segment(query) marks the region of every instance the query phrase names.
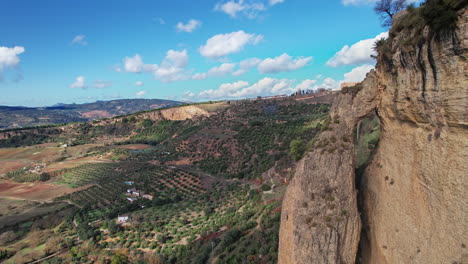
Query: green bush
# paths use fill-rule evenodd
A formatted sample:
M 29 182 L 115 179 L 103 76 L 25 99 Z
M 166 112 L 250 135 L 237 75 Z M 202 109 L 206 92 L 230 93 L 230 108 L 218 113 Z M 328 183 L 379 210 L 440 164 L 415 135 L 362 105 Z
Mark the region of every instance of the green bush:
M 293 159 L 297 161 L 301 159 L 306 149 L 305 145 L 303 140 L 297 139 L 293 140 L 292 140 L 290 144 L 290 154 Z
M 423 5 L 421 10 L 421 14 L 424 19 L 425 23 L 430 27 L 432 31 L 439 35 L 439 36 L 448 34 L 454 31 L 457 27 L 457 20 L 456 3 L 461 1 L 447 0 L 427 0 L 425 4 Z

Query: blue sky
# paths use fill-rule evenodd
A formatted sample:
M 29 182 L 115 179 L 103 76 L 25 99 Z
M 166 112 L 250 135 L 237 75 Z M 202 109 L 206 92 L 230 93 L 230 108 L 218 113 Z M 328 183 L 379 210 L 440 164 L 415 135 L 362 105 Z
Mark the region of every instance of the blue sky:
M 194 101 L 229 99 L 288 93 L 297 89 L 338 88 L 343 81 L 360 81 L 373 66 L 371 47 L 376 38 L 385 37 L 385 30 L 372 10 L 373 0 L 335 0 L 323 1 L 313 0 L 210 0 L 196 1 L 182 0 L 160 1 L 153 0 L 75 1 L 51 0 L 1 0 L 0 21 L 0 99 L 0 105 L 44 106 L 59 103 L 78 103 L 121 98 L 163 98 Z

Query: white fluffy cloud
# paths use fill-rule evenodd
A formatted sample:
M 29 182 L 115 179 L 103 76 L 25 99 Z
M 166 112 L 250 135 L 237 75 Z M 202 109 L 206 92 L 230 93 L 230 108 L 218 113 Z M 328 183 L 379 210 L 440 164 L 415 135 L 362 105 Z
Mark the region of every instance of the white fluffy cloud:
M 78 88 L 82 89 L 86 88 L 85 81 L 85 77 L 83 76 L 78 76 L 75 81 L 76 82 L 74 82 L 68 87 L 73 88 Z
M 201 21 L 195 20 L 196 19 L 191 19 L 185 24 L 181 22 L 180 22 L 176 25 L 177 31 L 182 32 L 192 32 L 197 29 L 201 27 L 202 24 Z
M 303 67 L 313 58 L 309 57 L 302 58 L 292 59 L 292 57 L 285 53 L 275 58 L 268 58 L 259 63 L 258 68 L 259 72 L 263 74 L 266 73 L 276 73 L 286 71 L 293 71 Z
M 252 19 L 256 18 L 259 12 L 266 10 L 265 6 L 261 1 L 247 3 L 242 0 L 235 1 L 235 0 L 230 1 L 217 3 L 215 6 L 215 10 L 218 11 L 223 12 L 234 18 L 238 16 L 238 13 L 245 15 L 247 18 Z
M 187 52 L 184 48 L 184 50 L 180 51 L 169 50 L 166 54 L 165 58 L 161 64 L 154 73 L 155 77 L 163 82 L 171 82 L 180 80 L 184 80 L 188 78 L 184 73 L 184 69 L 188 64 L 188 57 Z
M 187 66 L 188 62 L 188 55 L 186 50 L 185 49 L 181 51 L 169 50 L 166 54 L 166 56 L 162 63 L 162 66 L 175 66 L 173 67 L 183 68 Z
M 242 75 L 246 73 L 252 68 L 256 67 L 262 60 L 257 58 L 251 58 L 240 62 L 239 65 L 239 69 L 235 72 L 233 74 L 234 76 L 238 76 Z
M 237 81 L 239 82 L 221 84 L 218 89 L 212 89 L 203 91 L 196 97 L 203 98 L 210 98 L 208 99 L 223 98 L 230 97 L 244 87 L 248 86 L 249 84 L 248 82 L 242 81 Z M 196 96 L 196 95 L 192 93 L 191 96 Z
M 108 81 L 98 80 L 93 84 L 93 88 L 101 89 L 104 88 L 110 87 L 112 84 L 112 82 Z M 83 79 L 83 84 L 84 82 L 84 77 Z
M 207 73 L 199 73 L 192 75 L 192 79 L 198 80 L 202 80 L 207 78 L 208 77 L 216 77 L 225 76 L 233 72 L 235 67 L 236 67 L 236 63 L 224 63 L 219 66 L 211 68 Z
M 285 1 L 283 0 L 269 0 L 270 5 L 272 5 L 272 6 L 277 4 L 282 3 Z
M 141 81 L 136 81 L 135 84 L 137 86 L 143 86 L 144 83 Z
M 317 80 L 305 79 L 307 80 L 305 80 L 296 86 L 296 90 L 308 90 L 313 89 L 314 85 L 317 83 Z
M 241 0 L 231 0 L 227 1 L 223 1 L 216 4 L 214 10 L 225 13 L 233 18 L 239 17 L 240 14 L 250 19 L 254 19 L 258 17 L 259 14 L 265 11 L 270 7 L 280 3 L 284 3 L 284 0 L 251 0 L 247 1 Z
M 5 69 L 15 67 L 19 65 L 20 61 L 19 55 L 25 52 L 25 51 L 24 47 L 18 46 L 16 46 L 11 48 L 0 46 L 0 73 Z
M 375 67 L 371 65 L 363 65 L 353 69 L 349 72 L 345 73 L 342 80 L 336 80 L 330 77 L 325 78 L 320 75 L 316 76 L 316 79 L 306 79 L 296 85 L 295 86 L 296 80 L 288 79 L 278 79 L 266 77 L 253 84 L 250 84 L 245 81 L 239 81 L 231 83 L 225 83 L 219 86 L 218 89 L 213 89 L 205 90 L 199 93 L 185 92 L 183 96 L 190 99 L 227 99 L 231 98 L 235 99 L 244 98 L 250 98 L 258 96 L 267 96 L 283 94 L 291 94 L 298 90 L 316 90 L 320 88 L 331 89 L 338 89 L 343 82 L 359 82 L 363 80 L 368 72 Z
M 371 56 L 376 54 L 373 48 L 375 42 L 380 39 L 388 37 L 388 32 L 385 32 L 378 35 L 374 38 L 362 40 L 356 43 L 351 46 L 346 45 L 331 58 L 327 61 L 326 65 L 333 67 L 337 67 L 345 65 L 357 65 L 366 63 L 370 64 L 374 62 Z
M 318 85 L 318 81 L 310 88 L 308 89 L 312 89 L 315 90 L 319 88 L 334 89 L 338 89 L 342 83 L 349 82 L 360 82 L 364 80 L 368 72 L 375 68 L 374 67 L 373 65 L 366 64 L 352 69 L 350 72 L 344 74 L 343 79 L 338 81 L 332 78 L 326 78 L 319 84 Z M 321 76 L 320 79 L 322 78 Z
M 146 93 L 146 91 L 140 91 L 135 94 L 136 98 L 140 98 L 144 96 Z
M 129 72 L 136 73 L 147 72 L 151 72 L 156 70 L 158 65 L 154 64 L 144 64 L 142 58 L 139 54 L 134 55 L 136 56 L 130 57 L 126 57 L 123 59 L 124 67 L 124 71 Z
M 84 35 L 78 35 L 74 37 L 71 43 L 71 44 L 75 44 L 84 46 L 87 45 L 86 36 Z
M 207 73 L 197 73 L 193 75 L 192 78 L 192 79 L 197 80 L 203 80 L 207 78 L 207 76 L 208 78 Z
M 227 83 L 220 85 L 218 89 L 212 89 L 203 91 L 198 94 L 187 92 L 183 96 L 188 97 L 203 99 L 237 98 L 253 97 L 258 96 L 265 96 L 281 94 L 288 94 L 293 93 L 295 89 L 293 85 L 294 80 L 284 79 L 276 79 L 267 77 L 260 80 L 256 83 L 251 85 L 247 82 L 243 81 L 239 81 L 232 83 Z
M 133 57 L 128 57 L 124 58 L 123 62 L 124 66 L 124 70 L 118 68 L 117 71 L 122 71 L 134 73 L 143 73 L 141 72 L 153 73 L 155 77 L 163 82 L 171 82 L 180 80 L 184 80 L 188 78 L 186 74 L 184 74 L 185 67 L 188 65 L 188 55 L 186 49 L 179 51 L 171 50 L 167 51 L 166 55 L 160 65 L 154 64 L 145 64 L 143 61 L 141 56 L 137 54 Z
M 374 69 L 374 66 L 372 65 L 367 64 L 360 66 L 353 69 L 349 72 L 344 74 L 344 82 L 359 82 L 363 80 L 366 76 L 367 73 L 373 69 Z
M 256 45 L 263 39 L 262 35 L 251 34 L 245 33 L 243 30 L 235 32 L 224 34 L 219 34 L 214 36 L 207 40 L 206 44 L 200 47 L 199 50 L 200 54 L 206 57 L 214 59 L 226 56 L 227 55 L 241 51 L 246 44 Z
M 339 87 L 340 82 L 335 80 L 334 79 L 329 77 L 330 78 L 325 78 L 320 87 L 321 88 L 331 89 L 335 89 Z
M 224 76 L 230 73 L 232 73 L 236 65 L 235 63 L 224 63 L 219 66 L 220 67 L 215 67 L 209 70 L 208 73 L 209 76 Z

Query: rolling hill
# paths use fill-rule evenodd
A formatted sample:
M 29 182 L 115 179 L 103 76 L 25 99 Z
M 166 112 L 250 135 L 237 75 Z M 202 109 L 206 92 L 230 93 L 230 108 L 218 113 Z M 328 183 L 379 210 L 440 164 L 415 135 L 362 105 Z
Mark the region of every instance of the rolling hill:
M 120 99 L 122 100 L 98 101 L 93 103 L 77 104 L 59 104 L 48 107 L 22 107 L 0 106 L 0 129 L 8 129 L 15 128 L 39 126 L 56 124 L 74 122 L 83 122 L 101 118 L 107 118 L 120 115 L 124 115 L 136 112 L 157 108 L 173 106 L 181 104 L 181 102 L 157 99 Z

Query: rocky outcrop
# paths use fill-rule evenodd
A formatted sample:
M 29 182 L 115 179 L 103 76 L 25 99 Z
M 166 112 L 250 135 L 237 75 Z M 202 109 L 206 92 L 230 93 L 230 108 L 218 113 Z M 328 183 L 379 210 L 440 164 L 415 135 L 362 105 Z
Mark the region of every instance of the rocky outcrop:
M 466 237 L 468 154 L 468 26 L 466 9 L 459 12 L 458 29 L 452 34 L 442 37 L 435 36 L 426 28 L 423 33 L 423 41 L 416 45 L 403 47 L 405 32 L 391 38 L 386 55 L 379 55 L 376 71 L 370 73 L 362 84 L 354 88 L 345 88 L 332 105 L 330 130 L 321 134 L 311 151 L 298 164 L 295 175 L 288 188 L 284 199 L 280 233 L 279 263 L 356 263 L 422 263 L 467 263 Z M 355 186 L 353 130 L 358 121 L 373 111 L 377 113 L 381 123 L 381 138 L 376 154 L 359 182 L 359 186 Z
M 468 17 L 465 9 L 460 13 L 459 28 L 454 35 L 439 40 L 425 32 L 426 42 L 418 48 L 408 51 L 398 48 L 399 37 L 394 38 L 393 48 L 396 52 L 391 56 L 392 66 L 382 64 L 378 66 L 379 98 L 378 114 L 382 124 L 380 145 L 374 158 L 362 179 L 359 188 L 361 193 L 364 236 L 362 242 L 362 263 L 467 263 L 466 237 L 468 209 L 467 204 L 468 176 Z
M 155 120 L 174 120 L 172 121 L 181 120 L 192 119 L 196 117 L 206 116 L 210 116 L 209 112 L 195 105 L 194 106 L 188 105 L 190 106 L 172 107 L 174 108 L 163 109 L 159 111 L 150 112 L 141 114 L 140 117 Z
M 366 80 L 358 87 L 342 93 L 336 98 L 331 110 L 331 120 L 328 130 L 320 134 L 313 146 L 313 151 L 309 152 L 297 165 L 295 175 L 288 187 L 283 202 L 280 232 L 279 263 L 355 263 L 361 231 L 361 222 L 357 205 L 357 197 L 354 173 L 354 159 L 353 130 L 357 121 L 374 111 L 377 105 L 377 81 L 375 72 L 371 72 Z

